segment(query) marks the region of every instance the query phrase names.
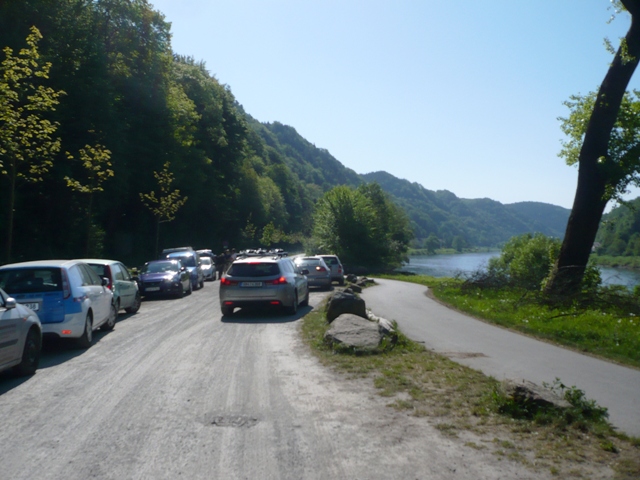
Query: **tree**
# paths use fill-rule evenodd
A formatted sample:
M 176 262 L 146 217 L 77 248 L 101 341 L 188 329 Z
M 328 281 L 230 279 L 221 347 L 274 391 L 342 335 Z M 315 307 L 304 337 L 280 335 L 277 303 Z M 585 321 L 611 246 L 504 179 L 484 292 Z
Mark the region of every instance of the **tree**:
M 186 202 L 189 197 L 182 197 L 178 189 L 171 191 L 171 186 L 174 179 L 173 175 L 169 171 L 170 162 L 165 162 L 162 172 L 154 172 L 154 177 L 156 178 L 160 192 L 157 197 L 154 191 L 147 194 L 140 193 L 140 197 L 143 203 L 152 213 L 156 219 L 155 257 L 158 257 L 158 252 L 160 228 L 161 223 L 169 222 L 174 220 L 177 212 Z
M 640 0 L 622 0 L 615 4 L 623 7 L 631 16 L 631 24 L 627 33 L 617 51 L 597 94 L 584 131 L 584 137 L 577 160 L 579 167 L 578 182 L 574 202 L 559 256 L 545 289 L 546 293 L 556 295 L 579 293 L 591 251 L 605 207 L 609 200 L 614 197 L 619 187 L 619 167 L 625 168 L 628 175 L 638 173 L 622 164 L 615 165 L 624 158 L 616 158 L 611 144 L 611 140 L 626 89 L 640 59 Z M 634 153 L 637 158 L 637 148 Z
M 3 49 L 5 58 L 0 65 L 0 173 L 9 176 L 8 223 L 5 254 L 6 262 L 10 261 L 12 248 L 14 215 L 17 188 L 22 182 L 29 183 L 41 182 L 45 173 L 52 167 L 54 155 L 60 151 L 60 139 L 54 136 L 59 125 L 44 117 L 44 113 L 54 111 L 59 98 L 65 92 L 41 85 L 41 81 L 48 79 L 51 63 L 41 61 L 37 45 L 42 36 L 36 27 L 32 27 L 31 32 L 26 39 L 27 48 L 21 49 L 16 57 L 8 46 Z
M 94 147 L 87 145 L 83 148 L 79 150 L 80 161 L 85 171 L 86 179 L 85 184 L 68 176 L 64 177 L 68 187 L 77 192 L 88 195 L 88 202 L 86 208 L 86 225 L 85 256 L 91 256 L 90 247 L 91 249 L 92 216 L 94 193 L 101 192 L 104 190 L 101 184 L 114 175 L 111 162 L 111 152 L 99 144 Z M 67 152 L 67 156 L 69 160 L 74 160 L 73 156 Z
M 314 214 L 314 237 L 321 252 L 338 254 L 344 263 L 354 266 L 381 268 L 392 268 L 399 265 L 406 253 L 411 236 L 408 220 L 401 210 L 392 203 L 376 183 L 354 189 L 344 186 L 336 187 L 328 192 L 318 201 Z

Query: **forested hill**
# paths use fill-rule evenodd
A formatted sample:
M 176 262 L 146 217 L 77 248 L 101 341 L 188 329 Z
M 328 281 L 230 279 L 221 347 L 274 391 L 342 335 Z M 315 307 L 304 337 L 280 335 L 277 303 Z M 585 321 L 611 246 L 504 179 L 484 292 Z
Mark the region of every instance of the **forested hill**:
M 537 231 L 561 237 L 568 211 L 544 204 L 503 205 L 491 200 L 463 200 L 448 192 L 433 192 L 382 172 L 360 176 L 326 151 L 300 136 L 293 127 L 277 123 L 260 123 L 241 107 L 230 86 L 222 85 L 202 62 L 172 51 L 170 24 L 147 0 L 4 0 L 0 2 L 0 172 L 0 262 L 48 258 L 111 257 L 132 265 L 151 259 L 159 248 L 185 245 L 219 250 L 225 245 L 241 248 L 276 244 L 298 248 L 311 234 L 315 201 L 334 187 L 377 180 L 406 210 L 420 239 L 433 234 L 448 245 L 455 237 L 471 245 L 496 245 L 519 233 Z M 49 92 L 40 101 L 32 92 Z
M 426 238 L 432 234 L 450 245 L 454 237 L 461 237 L 467 245 L 480 246 L 495 246 L 515 235 L 539 232 L 549 236 L 563 238 L 570 210 L 558 206 L 536 202 L 524 202 L 505 205 L 490 199 L 462 199 L 447 190 L 429 191 L 421 185 L 397 178 L 386 172 L 375 172 L 361 175 L 366 182 L 376 182 L 402 206 L 408 214 L 418 238 Z
M 261 123 L 247 115 L 249 125 L 262 139 L 268 147 L 271 155 L 281 158 L 300 180 L 309 185 L 320 187 L 320 191 L 326 191 L 338 185 L 358 186 L 363 181 L 357 173 L 342 164 L 325 149 L 319 148 L 300 136 L 294 128 L 278 122 L 268 123 Z

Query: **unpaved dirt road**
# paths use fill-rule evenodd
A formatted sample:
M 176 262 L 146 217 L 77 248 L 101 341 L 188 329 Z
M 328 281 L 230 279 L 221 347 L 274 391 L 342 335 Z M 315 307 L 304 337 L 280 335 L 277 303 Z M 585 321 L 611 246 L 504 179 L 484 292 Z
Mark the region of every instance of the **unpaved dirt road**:
M 467 447 L 461 439 L 447 439 L 425 419 L 411 417 L 385 406 L 389 400 L 376 395 L 370 381 L 349 380 L 321 366 L 299 340 L 298 321 L 310 308 L 295 316 L 238 312 L 232 321 L 221 322 L 217 281 L 183 299 L 145 301 L 138 315 L 122 315 L 111 333 L 98 333 L 90 350 L 78 350 L 59 344 L 47 347 L 39 370 L 32 378 L 18 379 L 0 374 L 0 479 L 81 479 L 482 479 L 545 478 L 516 463 Z M 311 294 L 311 306 L 317 305 L 327 292 Z

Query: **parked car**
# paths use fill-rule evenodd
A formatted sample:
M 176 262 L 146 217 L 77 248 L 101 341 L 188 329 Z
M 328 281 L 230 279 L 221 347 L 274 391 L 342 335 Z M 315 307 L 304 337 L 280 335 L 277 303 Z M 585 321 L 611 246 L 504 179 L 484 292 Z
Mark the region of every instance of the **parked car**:
M 204 286 L 204 276 L 199 255 L 194 251 L 180 251 L 178 252 L 169 253 L 166 258 L 173 259 L 180 259 L 185 267 L 186 266 L 190 273 L 191 277 L 192 290 L 196 290 Z
M 99 277 L 89 265 L 79 260 L 44 260 L 11 264 L 0 267 L 0 287 L 19 302 L 36 312 L 42 325 L 43 337 L 51 336 L 75 339 L 78 345 L 84 348 L 92 346 L 93 331 L 98 328 L 108 331 L 114 329 L 117 313 L 113 300 L 113 292 L 107 288 L 108 279 Z
M 309 272 L 307 275 L 309 286 L 329 288 L 331 287 L 331 270 L 320 256 L 302 256 L 300 257 L 296 257 L 294 261 L 297 268 L 300 269 L 305 269 Z
M 41 324 L 37 315 L 34 311 L 19 303 L 0 288 L 0 372 L 11 368 L 17 375 L 30 375 L 34 374 L 39 364 L 42 341 L 42 331 Z
M 166 259 L 162 260 L 156 260 L 148 262 L 140 269 L 138 279 L 141 294 L 144 296 L 161 295 L 174 295 L 179 297 L 183 297 L 185 293 L 190 294 L 192 291 L 192 285 L 189 270 L 182 263 L 180 259 Z
M 212 258 L 208 256 L 200 256 L 201 266 L 205 280 L 215 280 L 215 267 L 213 263 Z
M 304 273 L 298 270 L 290 259 L 284 256 L 276 255 L 267 256 L 252 256 L 240 257 L 233 262 L 228 270 L 221 278 L 219 295 L 222 314 L 226 316 L 232 315 L 236 307 L 258 306 L 269 307 L 283 307 L 290 314 L 296 314 L 299 305 L 306 306 L 309 301 L 308 281 Z
M 344 285 L 345 279 L 344 274 L 344 270 L 343 266 L 340 261 L 338 256 L 334 255 L 317 255 L 322 258 L 330 269 L 331 273 L 331 281 L 337 281 L 340 285 Z
M 85 262 L 101 277 L 107 278 L 109 282 L 107 286 L 114 294 L 114 303 L 118 312 L 123 308 L 128 313 L 136 313 L 139 309 L 141 305 L 141 296 L 137 283 L 132 277 L 126 266 L 120 262 L 114 260 L 98 259 L 81 259 Z

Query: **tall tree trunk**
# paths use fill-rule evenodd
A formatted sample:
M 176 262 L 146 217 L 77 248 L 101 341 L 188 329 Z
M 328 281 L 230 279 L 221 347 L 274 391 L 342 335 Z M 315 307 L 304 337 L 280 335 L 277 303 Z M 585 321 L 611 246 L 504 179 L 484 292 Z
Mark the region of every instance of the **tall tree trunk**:
M 606 193 L 607 186 L 614 186 L 601 167 L 600 162 L 602 157 L 607 157 L 609 141 L 625 91 L 638 63 L 640 56 L 640 0 L 623 0 L 622 2 L 631 15 L 631 25 L 625 37 L 626 52 L 623 45 L 619 48 L 598 92 L 593 111 L 586 129 L 584 141 L 579 156 L 579 170 L 578 183 L 574 202 L 559 257 L 545 290 L 547 294 L 557 295 L 577 293 L 580 288 L 593 243 L 595 239 L 603 212 L 608 200 Z

